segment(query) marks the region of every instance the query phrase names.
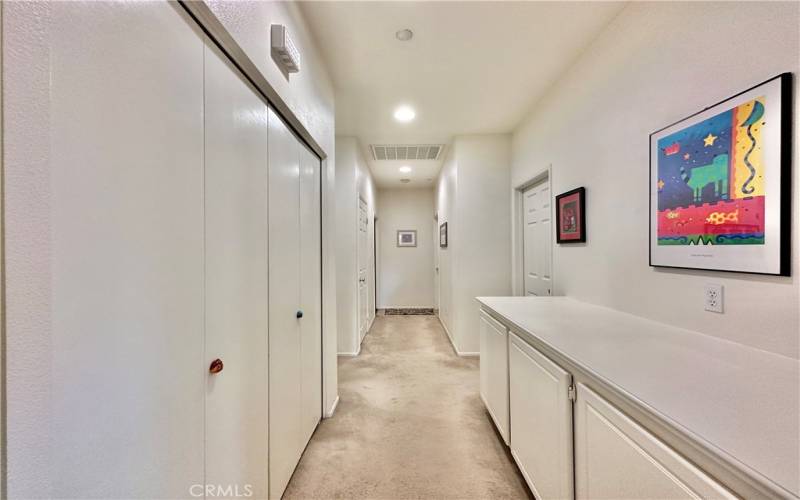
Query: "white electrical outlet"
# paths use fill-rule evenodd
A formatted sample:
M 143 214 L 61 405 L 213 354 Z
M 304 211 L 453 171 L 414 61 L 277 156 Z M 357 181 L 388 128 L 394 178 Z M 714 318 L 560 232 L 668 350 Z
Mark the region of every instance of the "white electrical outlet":
M 723 313 L 723 286 L 719 284 L 706 284 L 704 297 L 705 305 L 705 310 L 719 313 Z

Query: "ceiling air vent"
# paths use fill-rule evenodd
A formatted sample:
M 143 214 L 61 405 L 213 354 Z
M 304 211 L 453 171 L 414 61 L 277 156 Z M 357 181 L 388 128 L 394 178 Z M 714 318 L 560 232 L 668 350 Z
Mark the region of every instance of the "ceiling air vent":
M 373 160 L 438 160 L 444 147 L 442 144 L 406 145 L 380 145 L 372 144 L 370 148 Z

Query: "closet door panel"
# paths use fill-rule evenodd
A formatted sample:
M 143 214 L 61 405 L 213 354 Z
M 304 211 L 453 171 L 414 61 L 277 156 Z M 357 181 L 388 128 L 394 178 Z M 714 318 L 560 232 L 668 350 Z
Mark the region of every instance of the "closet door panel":
M 8 390 L 8 496 L 16 498 L 46 497 L 77 498 L 180 498 L 188 496 L 190 485 L 203 482 L 203 213 L 202 190 L 203 146 L 203 44 L 198 32 L 179 10 L 167 3 L 34 2 L 4 5 L 5 26 L 36 33 L 36 43 L 47 43 L 47 59 L 31 58 L 28 47 L 14 47 L 10 32 L 6 49 L 15 59 L 3 82 L 46 67 L 46 76 L 28 82 L 26 91 L 48 90 L 41 100 L 14 94 L 6 110 L 10 129 L 27 113 L 49 113 L 45 126 L 6 134 L 8 151 L 27 152 L 6 164 L 8 277 L 8 360 Z M 19 211 L 22 199 L 46 199 L 33 212 Z M 35 311 L 37 328 L 27 330 L 25 315 Z M 25 24 L 25 12 L 38 13 Z M 44 352 L 25 348 L 44 345 Z M 26 268 L 31 259 L 41 265 Z
M 280 498 L 301 455 L 302 415 L 301 381 L 302 375 L 300 323 L 304 320 L 298 317 L 300 310 L 300 218 L 299 214 L 300 176 L 299 145 L 290 131 L 273 110 L 269 109 L 269 336 L 269 418 L 270 498 Z
M 268 494 L 267 319 L 268 296 L 267 265 L 267 107 L 244 82 L 214 46 L 207 42 L 205 54 L 205 298 L 206 322 L 205 367 L 218 358 L 224 363 L 222 371 L 214 374 L 206 372 L 206 484 L 234 488 L 242 495 L 249 493 L 253 498 L 266 498 Z
M 321 390 L 321 236 L 320 217 L 320 160 L 300 144 L 301 165 L 300 204 L 301 264 L 300 268 L 301 302 L 304 315 L 301 321 L 302 381 L 302 446 L 305 447 L 321 418 L 322 395 Z

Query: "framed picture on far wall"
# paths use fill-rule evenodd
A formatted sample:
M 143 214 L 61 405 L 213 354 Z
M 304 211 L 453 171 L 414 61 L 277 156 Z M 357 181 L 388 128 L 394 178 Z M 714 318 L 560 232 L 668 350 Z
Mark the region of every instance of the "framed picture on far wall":
M 557 244 L 586 242 L 585 198 L 585 187 L 580 187 L 556 196 L 556 222 Z
M 417 247 L 417 234 L 416 230 L 397 230 L 397 247 Z
M 653 133 L 650 137 L 650 246 L 650 266 L 656 266 L 780 275 L 789 275 L 790 209 L 791 76 L 787 72 Z
M 447 222 L 440 225 L 439 232 L 439 236 L 440 240 L 439 243 L 441 248 L 446 248 L 448 245 L 448 227 Z

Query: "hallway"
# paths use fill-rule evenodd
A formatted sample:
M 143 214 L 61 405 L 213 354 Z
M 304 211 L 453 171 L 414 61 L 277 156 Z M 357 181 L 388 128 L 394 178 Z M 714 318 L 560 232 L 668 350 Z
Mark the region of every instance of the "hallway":
M 307 447 L 283 498 L 371 498 L 375 499 L 400 498 L 528 498 L 527 489 L 488 416 L 478 394 L 478 358 L 460 358 L 455 355 L 442 328 L 434 316 L 377 316 L 358 357 L 339 357 L 339 391 L 341 399 L 334 418 L 322 421 Z

